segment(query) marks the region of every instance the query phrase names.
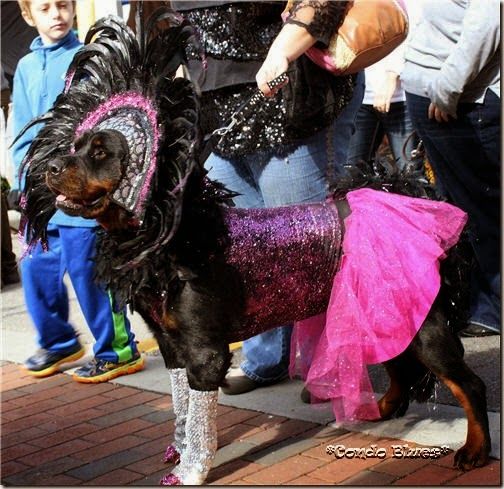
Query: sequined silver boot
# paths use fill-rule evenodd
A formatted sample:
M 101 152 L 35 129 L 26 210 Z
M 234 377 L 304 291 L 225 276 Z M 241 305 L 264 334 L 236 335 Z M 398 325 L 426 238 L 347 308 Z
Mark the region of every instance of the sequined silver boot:
M 163 460 L 166 463 L 172 463 L 176 464 L 180 462 L 180 457 L 185 447 L 185 427 L 189 402 L 189 387 L 185 367 L 178 369 L 170 369 L 169 372 L 171 380 L 173 408 L 175 416 L 175 420 L 174 443 L 168 446 L 166 449 Z
M 185 429 L 185 447 L 180 458 L 180 464 L 160 481 L 161 485 L 199 485 L 204 482 L 209 471 L 217 449 L 217 405 L 218 391 L 197 391 L 189 388 L 189 406 Z

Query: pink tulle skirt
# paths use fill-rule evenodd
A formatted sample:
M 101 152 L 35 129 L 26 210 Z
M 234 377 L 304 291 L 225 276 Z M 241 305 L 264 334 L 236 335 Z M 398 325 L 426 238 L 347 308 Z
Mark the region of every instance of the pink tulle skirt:
M 334 278 L 330 301 L 326 313 L 295 324 L 292 341 L 290 373 L 304 379 L 313 399 L 331 400 L 336 421 L 368 420 L 380 417 L 372 386 L 367 371 L 367 365 L 381 363 L 398 355 L 406 349 L 418 331 L 426 317 L 440 288 L 439 264 L 448 249 L 456 243 L 468 217 L 463 211 L 446 203 L 397 195 L 368 189 L 361 189 L 348 193 L 347 198 L 352 213 L 345 221 L 345 232 L 340 266 Z

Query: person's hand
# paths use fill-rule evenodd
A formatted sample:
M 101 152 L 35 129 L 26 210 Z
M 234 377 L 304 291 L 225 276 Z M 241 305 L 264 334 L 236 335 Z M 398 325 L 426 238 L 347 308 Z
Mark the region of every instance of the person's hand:
M 287 71 L 289 62 L 286 56 L 281 53 L 277 53 L 270 50 L 266 59 L 256 75 L 256 80 L 259 90 L 267 97 L 273 97 L 278 91 L 280 89 L 288 83 L 288 77 L 285 82 L 275 87 L 268 86 L 268 83 Z
M 428 110 L 428 116 L 429 120 L 434 118 L 437 122 L 448 122 L 450 118 L 449 113 L 445 112 L 438 107 L 433 103 L 430 103 Z
M 390 71 L 386 73 L 382 84 L 376 89 L 373 104 L 374 109 L 382 113 L 389 113 L 390 107 L 391 99 L 396 89 L 399 75 L 396 73 Z

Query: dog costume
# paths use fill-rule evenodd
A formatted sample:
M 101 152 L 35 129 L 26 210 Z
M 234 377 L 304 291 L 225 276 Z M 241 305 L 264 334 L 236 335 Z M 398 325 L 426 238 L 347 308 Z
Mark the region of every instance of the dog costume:
M 225 261 L 235 271 L 243 286 L 243 312 L 241 324 L 227 340 L 236 341 L 299 318 L 312 318 L 296 323 L 291 371 L 301 373 L 314 397 L 332 400 L 336 419 L 374 419 L 380 416 L 365 366 L 393 358 L 406 349 L 423 323 L 440 288 L 439 263 L 457 241 L 467 219 L 463 211 L 446 203 L 360 188 L 345 195 L 347 204 L 331 197 L 323 203 L 268 209 L 222 209 Z M 192 35 L 189 26 L 173 13 L 164 12 L 162 18 L 171 20 L 174 26 L 147 44 L 150 34 L 137 25 L 140 41 L 118 18 L 110 17 L 98 22 L 88 33 L 85 48 L 77 55 L 69 71 L 68 87 L 51 112 L 33 122 L 46 122 L 25 159 L 26 174 L 25 234 L 29 244 L 45 238 L 46 224 L 55 209 L 55 197 L 45 183 L 48 160 L 75 151 L 74 142 L 83 132 L 111 128 L 123 134 L 130 150 L 121 183 L 110 199 L 130 213 L 130 234 L 104 233 L 97 257 L 98 277 L 123 301 L 135 308 L 135 294 L 144 293 L 151 300 L 147 319 L 161 325 L 170 306 L 171 283 L 192 280 L 191 271 L 177 266 L 164 251 L 179 231 L 183 204 L 190 176 L 197 166 L 197 99 L 190 81 L 174 78 L 174 71 L 184 59 L 182 48 Z M 170 369 L 176 425 L 173 444 L 165 452 L 165 461 L 179 464 L 161 482 L 166 485 L 203 483 L 210 468 L 217 446 L 216 412 L 217 390 L 198 390 L 189 386 L 186 369 Z M 199 201 L 228 202 L 233 195 L 217 183 L 206 180 Z M 72 203 L 77 210 L 93 203 Z M 58 202 L 64 203 L 66 196 L 57 196 Z

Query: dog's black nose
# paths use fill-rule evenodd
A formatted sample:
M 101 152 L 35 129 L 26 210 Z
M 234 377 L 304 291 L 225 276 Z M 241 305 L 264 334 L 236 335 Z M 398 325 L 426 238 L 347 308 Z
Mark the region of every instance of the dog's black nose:
M 66 165 L 65 166 L 65 162 L 61 159 L 58 159 L 51 161 L 48 166 L 48 171 L 53 175 L 57 175 L 61 173 L 64 169 Z

